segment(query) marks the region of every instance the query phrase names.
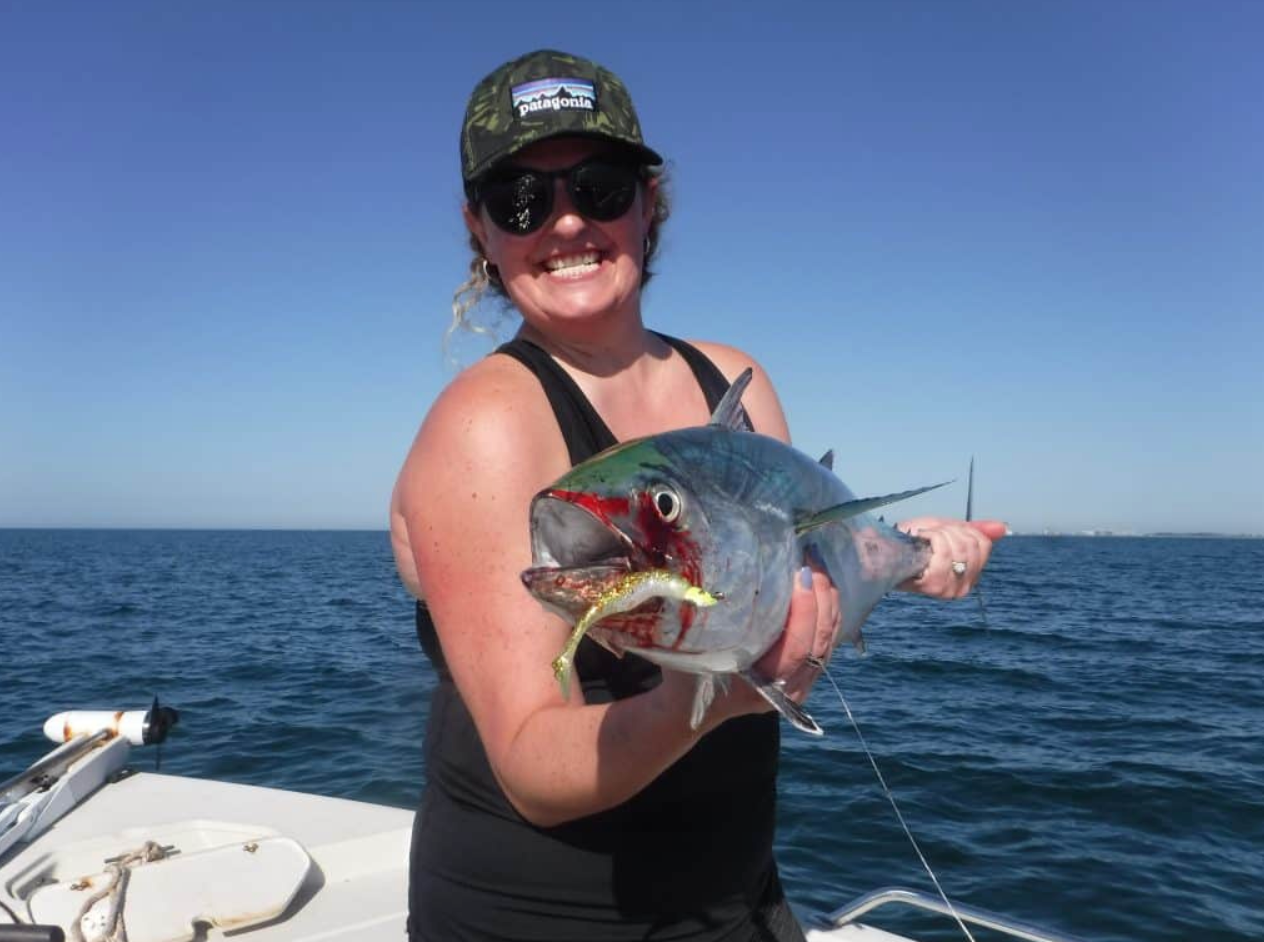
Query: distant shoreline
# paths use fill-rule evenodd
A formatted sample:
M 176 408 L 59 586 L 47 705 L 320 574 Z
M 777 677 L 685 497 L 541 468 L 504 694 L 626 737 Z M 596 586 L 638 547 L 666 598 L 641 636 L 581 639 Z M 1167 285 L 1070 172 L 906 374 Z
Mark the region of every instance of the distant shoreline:
M 369 533 L 390 535 L 386 527 L 306 527 L 232 526 L 228 527 L 184 526 L 101 526 L 18 526 L 0 525 L 0 532 L 91 532 L 98 533 L 121 532 L 173 533 Z M 1074 531 L 1045 531 L 1014 531 L 1008 536 L 1030 538 L 1188 539 L 1218 539 L 1251 540 L 1264 539 L 1264 534 L 1250 533 L 1187 532 L 1171 531 L 1137 532 L 1120 532 L 1104 530 Z
M 1041 531 L 1016 531 L 1008 535 L 1014 537 L 1133 539 L 1237 539 L 1243 540 L 1264 539 L 1264 534 L 1240 533 L 1194 532 L 1164 531 L 1137 533 L 1125 533 L 1109 531 L 1077 531 L 1067 532 Z

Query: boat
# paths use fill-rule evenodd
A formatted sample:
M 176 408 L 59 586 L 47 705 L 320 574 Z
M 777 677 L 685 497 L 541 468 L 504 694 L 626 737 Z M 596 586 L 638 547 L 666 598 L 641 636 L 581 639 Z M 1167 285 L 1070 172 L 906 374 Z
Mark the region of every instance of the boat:
M 179 713 L 154 701 L 147 710 L 57 713 L 44 724 L 45 735 L 59 745 L 32 766 L 0 784 L 0 942 L 213 942 L 229 938 L 243 942 L 373 942 L 406 938 L 408 858 L 413 812 L 359 801 L 135 770 L 129 764 L 132 748 L 162 744 Z M 908 888 L 886 886 L 807 922 L 808 942 L 918 942 L 861 920 L 878 909 L 919 909 L 1028 942 L 1079 942 L 1071 937 Z

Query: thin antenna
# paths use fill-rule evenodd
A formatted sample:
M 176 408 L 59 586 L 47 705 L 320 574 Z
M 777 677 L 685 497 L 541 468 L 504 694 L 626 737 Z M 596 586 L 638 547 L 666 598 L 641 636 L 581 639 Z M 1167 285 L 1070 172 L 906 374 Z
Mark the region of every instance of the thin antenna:
M 968 483 L 967 506 L 965 514 L 965 519 L 967 522 L 973 520 L 973 493 L 974 471 L 974 455 L 970 460 L 968 479 Z
M 964 519 L 968 522 L 973 519 L 973 496 L 974 474 L 974 456 L 971 455 L 968 478 L 967 506 Z M 980 585 L 976 582 L 975 595 L 978 603 L 982 621 L 985 628 L 989 628 L 986 607 Z

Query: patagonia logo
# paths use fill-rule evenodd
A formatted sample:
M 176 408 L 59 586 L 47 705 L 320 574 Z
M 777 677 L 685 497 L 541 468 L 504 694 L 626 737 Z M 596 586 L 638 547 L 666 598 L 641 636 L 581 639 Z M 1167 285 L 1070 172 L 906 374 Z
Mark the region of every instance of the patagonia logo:
M 534 113 L 548 111 L 596 111 L 596 91 L 592 81 L 580 79 L 547 78 L 515 86 L 511 88 L 512 106 L 518 117 L 522 118 Z

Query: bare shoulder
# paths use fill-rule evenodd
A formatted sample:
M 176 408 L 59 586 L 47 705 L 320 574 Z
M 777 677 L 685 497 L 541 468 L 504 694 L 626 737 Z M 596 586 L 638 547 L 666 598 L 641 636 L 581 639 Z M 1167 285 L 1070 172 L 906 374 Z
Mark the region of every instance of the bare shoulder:
M 509 357 L 496 356 L 484 359 L 461 373 L 445 388 L 429 410 L 406 461 L 397 488 L 397 503 L 404 514 L 417 495 L 410 485 L 420 472 L 428 478 L 437 473 L 452 480 L 475 479 L 488 475 L 503 479 L 519 476 L 548 478 L 565 471 L 565 448 L 546 397 L 534 375 Z
M 743 403 L 757 431 L 787 441 L 789 437 L 788 425 L 779 398 L 768 374 L 755 358 L 735 347 L 710 341 L 690 340 L 692 344 L 708 356 L 730 381 L 736 379 L 749 366 L 753 372 L 751 384 L 743 398 Z
M 566 448 L 542 387 L 527 369 L 509 357 L 489 357 L 458 375 L 433 403 L 415 438 L 398 477 L 391 500 L 391 533 L 397 565 L 404 583 L 415 596 L 431 598 L 433 590 L 424 585 L 426 562 L 441 546 L 445 552 L 478 522 L 486 529 L 503 529 L 506 535 L 521 529 L 508 526 L 508 521 L 524 519 L 530 496 L 569 467 Z

